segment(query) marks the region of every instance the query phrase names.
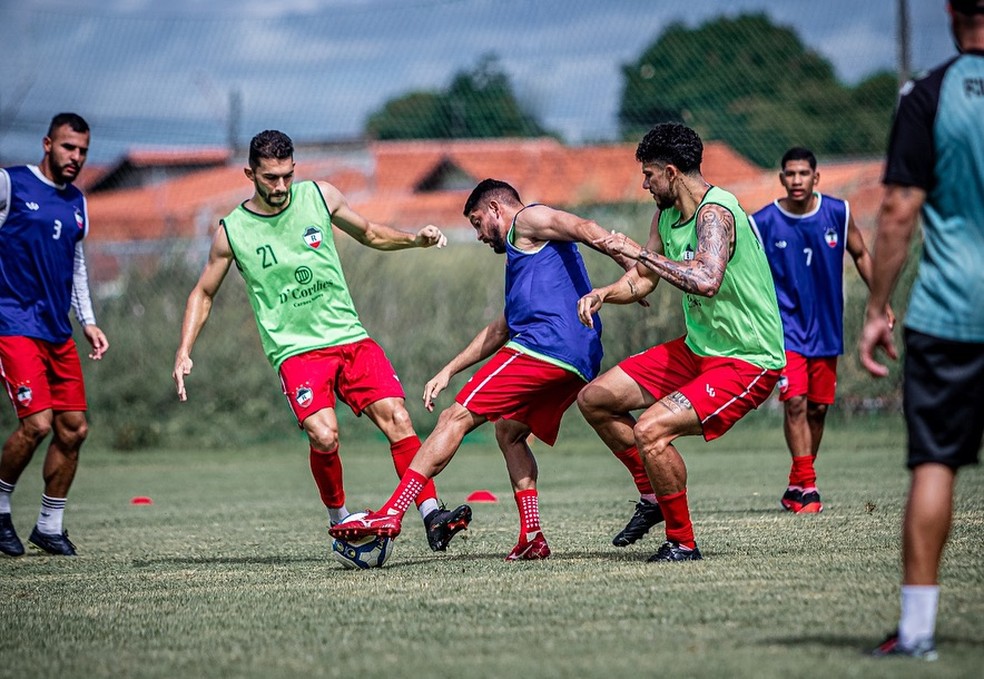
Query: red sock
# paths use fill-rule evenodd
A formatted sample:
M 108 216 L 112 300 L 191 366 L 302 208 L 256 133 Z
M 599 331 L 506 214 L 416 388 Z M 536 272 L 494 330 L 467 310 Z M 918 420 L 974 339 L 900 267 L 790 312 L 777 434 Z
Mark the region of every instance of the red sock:
M 810 454 L 805 456 L 793 457 L 790 474 L 790 484 L 804 488 L 814 488 L 816 485 L 816 475 L 814 467 L 814 459 Z
M 690 519 L 686 488 L 679 492 L 656 498 L 663 513 L 665 520 L 665 530 L 667 540 L 675 542 L 688 549 L 693 549 L 696 545 L 694 537 L 693 526 Z
M 391 444 L 391 452 L 396 472 L 401 479 L 408 469 L 411 462 L 421 446 L 420 439 L 415 435 L 406 438 Z M 436 489 L 433 480 L 428 480 L 422 491 L 417 495 L 416 503 L 418 506 L 427 499 L 437 499 Z
M 331 452 L 322 451 L 310 446 L 309 460 L 312 473 L 319 490 L 321 498 L 326 507 L 336 508 L 345 505 L 345 498 L 342 467 L 337 447 Z
M 379 514 L 397 514 L 402 517 L 410 505 L 425 486 L 427 481 L 425 477 L 412 469 L 408 469 L 401 479 L 397 488 L 383 507 L 379 510 Z
M 540 518 L 538 503 L 538 493 L 536 489 L 530 489 L 515 492 L 515 499 L 519 510 L 520 526 L 520 537 L 521 541 L 534 534 L 541 531 Z
M 646 495 L 654 493 L 643 463 L 636 447 L 634 446 L 614 454 L 629 471 L 638 490 L 641 495 Z

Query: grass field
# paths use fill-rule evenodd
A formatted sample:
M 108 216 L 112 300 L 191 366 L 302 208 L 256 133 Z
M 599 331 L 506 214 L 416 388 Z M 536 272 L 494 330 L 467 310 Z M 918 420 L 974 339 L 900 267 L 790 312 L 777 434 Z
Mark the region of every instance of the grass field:
M 81 556 L 71 559 L 39 555 L 0 560 L 0 675 L 12 677 L 639 677 L 979 677 L 984 656 L 984 475 L 974 467 L 960 475 L 953 536 L 945 558 L 937 640 L 942 659 L 935 664 L 870 659 L 861 655 L 895 624 L 898 609 L 899 521 L 908 476 L 902 465 L 902 426 L 898 418 L 829 423 L 819 466 L 826 509 L 820 516 L 789 516 L 777 508 L 788 466 L 777 416 L 762 412 L 714 444 L 686 440 L 680 447 L 689 465 L 691 508 L 704 561 L 682 564 L 646 564 L 662 533 L 620 551 L 608 542 L 632 512 L 633 488 L 621 465 L 571 415 L 555 450 L 537 444 L 543 524 L 555 556 L 544 562 L 506 564 L 503 559 L 517 537 L 516 512 L 500 457 L 488 433 L 466 443 L 437 483 L 446 502 L 457 505 L 472 489 L 490 488 L 501 501 L 476 505 L 472 528 L 456 538 L 447 554 L 430 553 L 416 512 L 409 514 L 388 567 L 372 572 L 347 572 L 329 558 L 324 516 L 308 471 L 304 440 L 291 434 L 275 446 L 235 450 L 145 451 L 126 455 L 88 447 L 68 506 L 67 525 Z M 342 444 L 350 509 L 379 505 L 396 483 L 385 445 L 369 440 Z M 24 539 L 37 513 L 39 460 L 34 460 L 14 496 L 14 522 Z M 131 497 L 152 496 L 153 506 L 130 505 Z

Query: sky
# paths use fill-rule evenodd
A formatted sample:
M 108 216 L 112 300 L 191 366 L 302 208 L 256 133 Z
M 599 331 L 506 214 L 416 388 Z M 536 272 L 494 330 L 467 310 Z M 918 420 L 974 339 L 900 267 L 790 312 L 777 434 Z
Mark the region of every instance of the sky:
M 896 69 L 896 0 L 684 0 L 311 0 L 0 0 L 0 46 L 0 164 L 38 161 L 47 122 L 54 113 L 70 109 L 85 116 L 94 130 L 89 162 L 110 163 L 130 147 L 225 145 L 230 132 L 230 100 L 236 96 L 242 105 L 235 136 L 240 145 L 260 129 L 280 128 L 299 141 L 358 137 L 368 116 L 389 100 L 413 90 L 442 90 L 456 73 L 473 67 L 483 55 L 495 53 L 520 99 L 546 126 L 573 144 L 616 139 L 622 65 L 633 61 L 673 22 L 693 27 L 726 14 L 764 13 L 775 23 L 793 29 L 807 47 L 831 62 L 838 78 L 851 85 L 880 70 Z M 943 0 L 907 0 L 911 26 L 910 61 L 914 71 L 927 69 L 955 54 Z

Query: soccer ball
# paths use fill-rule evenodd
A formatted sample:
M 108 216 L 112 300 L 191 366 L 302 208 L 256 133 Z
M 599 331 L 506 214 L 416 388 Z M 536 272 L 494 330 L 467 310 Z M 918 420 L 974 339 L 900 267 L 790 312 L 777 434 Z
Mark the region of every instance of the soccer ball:
M 384 537 L 368 536 L 357 540 L 347 541 L 336 538 L 332 544 L 332 557 L 347 569 L 366 569 L 382 567 L 388 559 L 392 551 L 393 539 Z M 348 516 L 345 520 L 365 516 L 365 511 Z

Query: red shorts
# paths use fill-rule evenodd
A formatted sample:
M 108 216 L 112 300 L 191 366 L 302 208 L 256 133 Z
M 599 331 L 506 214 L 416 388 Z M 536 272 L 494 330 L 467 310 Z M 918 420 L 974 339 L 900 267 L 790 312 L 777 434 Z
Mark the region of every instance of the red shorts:
M 299 425 L 309 416 L 322 409 L 335 407 L 335 395 L 352 409 L 357 416 L 369 405 L 385 398 L 405 398 L 405 393 L 393 367 L 380 346 L 370 338 L 357 342 L 314 350 L 288 358 L 279 366 L 282 388 Z
M 778 384 L 779 400 L 784 401 L 800 396 L 806 396 L 809 402 L 831 405 L 835 400 L 837 369 L 837 357 L 808 358 L 796 352 L 786 350 L 787 365 L 783 370 Z
M 455 401 L 473 413 L 485 416 L 488 420 L 509 419 L 525 424 L 535 436 L 550 446 L 556 442 L 562 417 L 570 405 L 575 401 L 580 390 L 586 383 L 577 374 L 510 348 L 502 348 L 463 386 Z
M 625 359 L 618 366 L 656 398 L 660 399 L 677 390 L 688 399 L 700 419 L 705 440 L 709 441 L 721 436 L 746 414 L 760 405 L 769 397 L 780 375 L 780 370 L 767 370 L 736 358 L 699 356 L 686 346 L 684 336 Z
M 87 405 L 81 365 L 74 341 L 70 338 L 66 342 L 58 344 L 34 338 L 19 336 L 0 336 L 0 373 L 19 419 L 47 409 L 61 412 L 70 411 L 87 411 Z

